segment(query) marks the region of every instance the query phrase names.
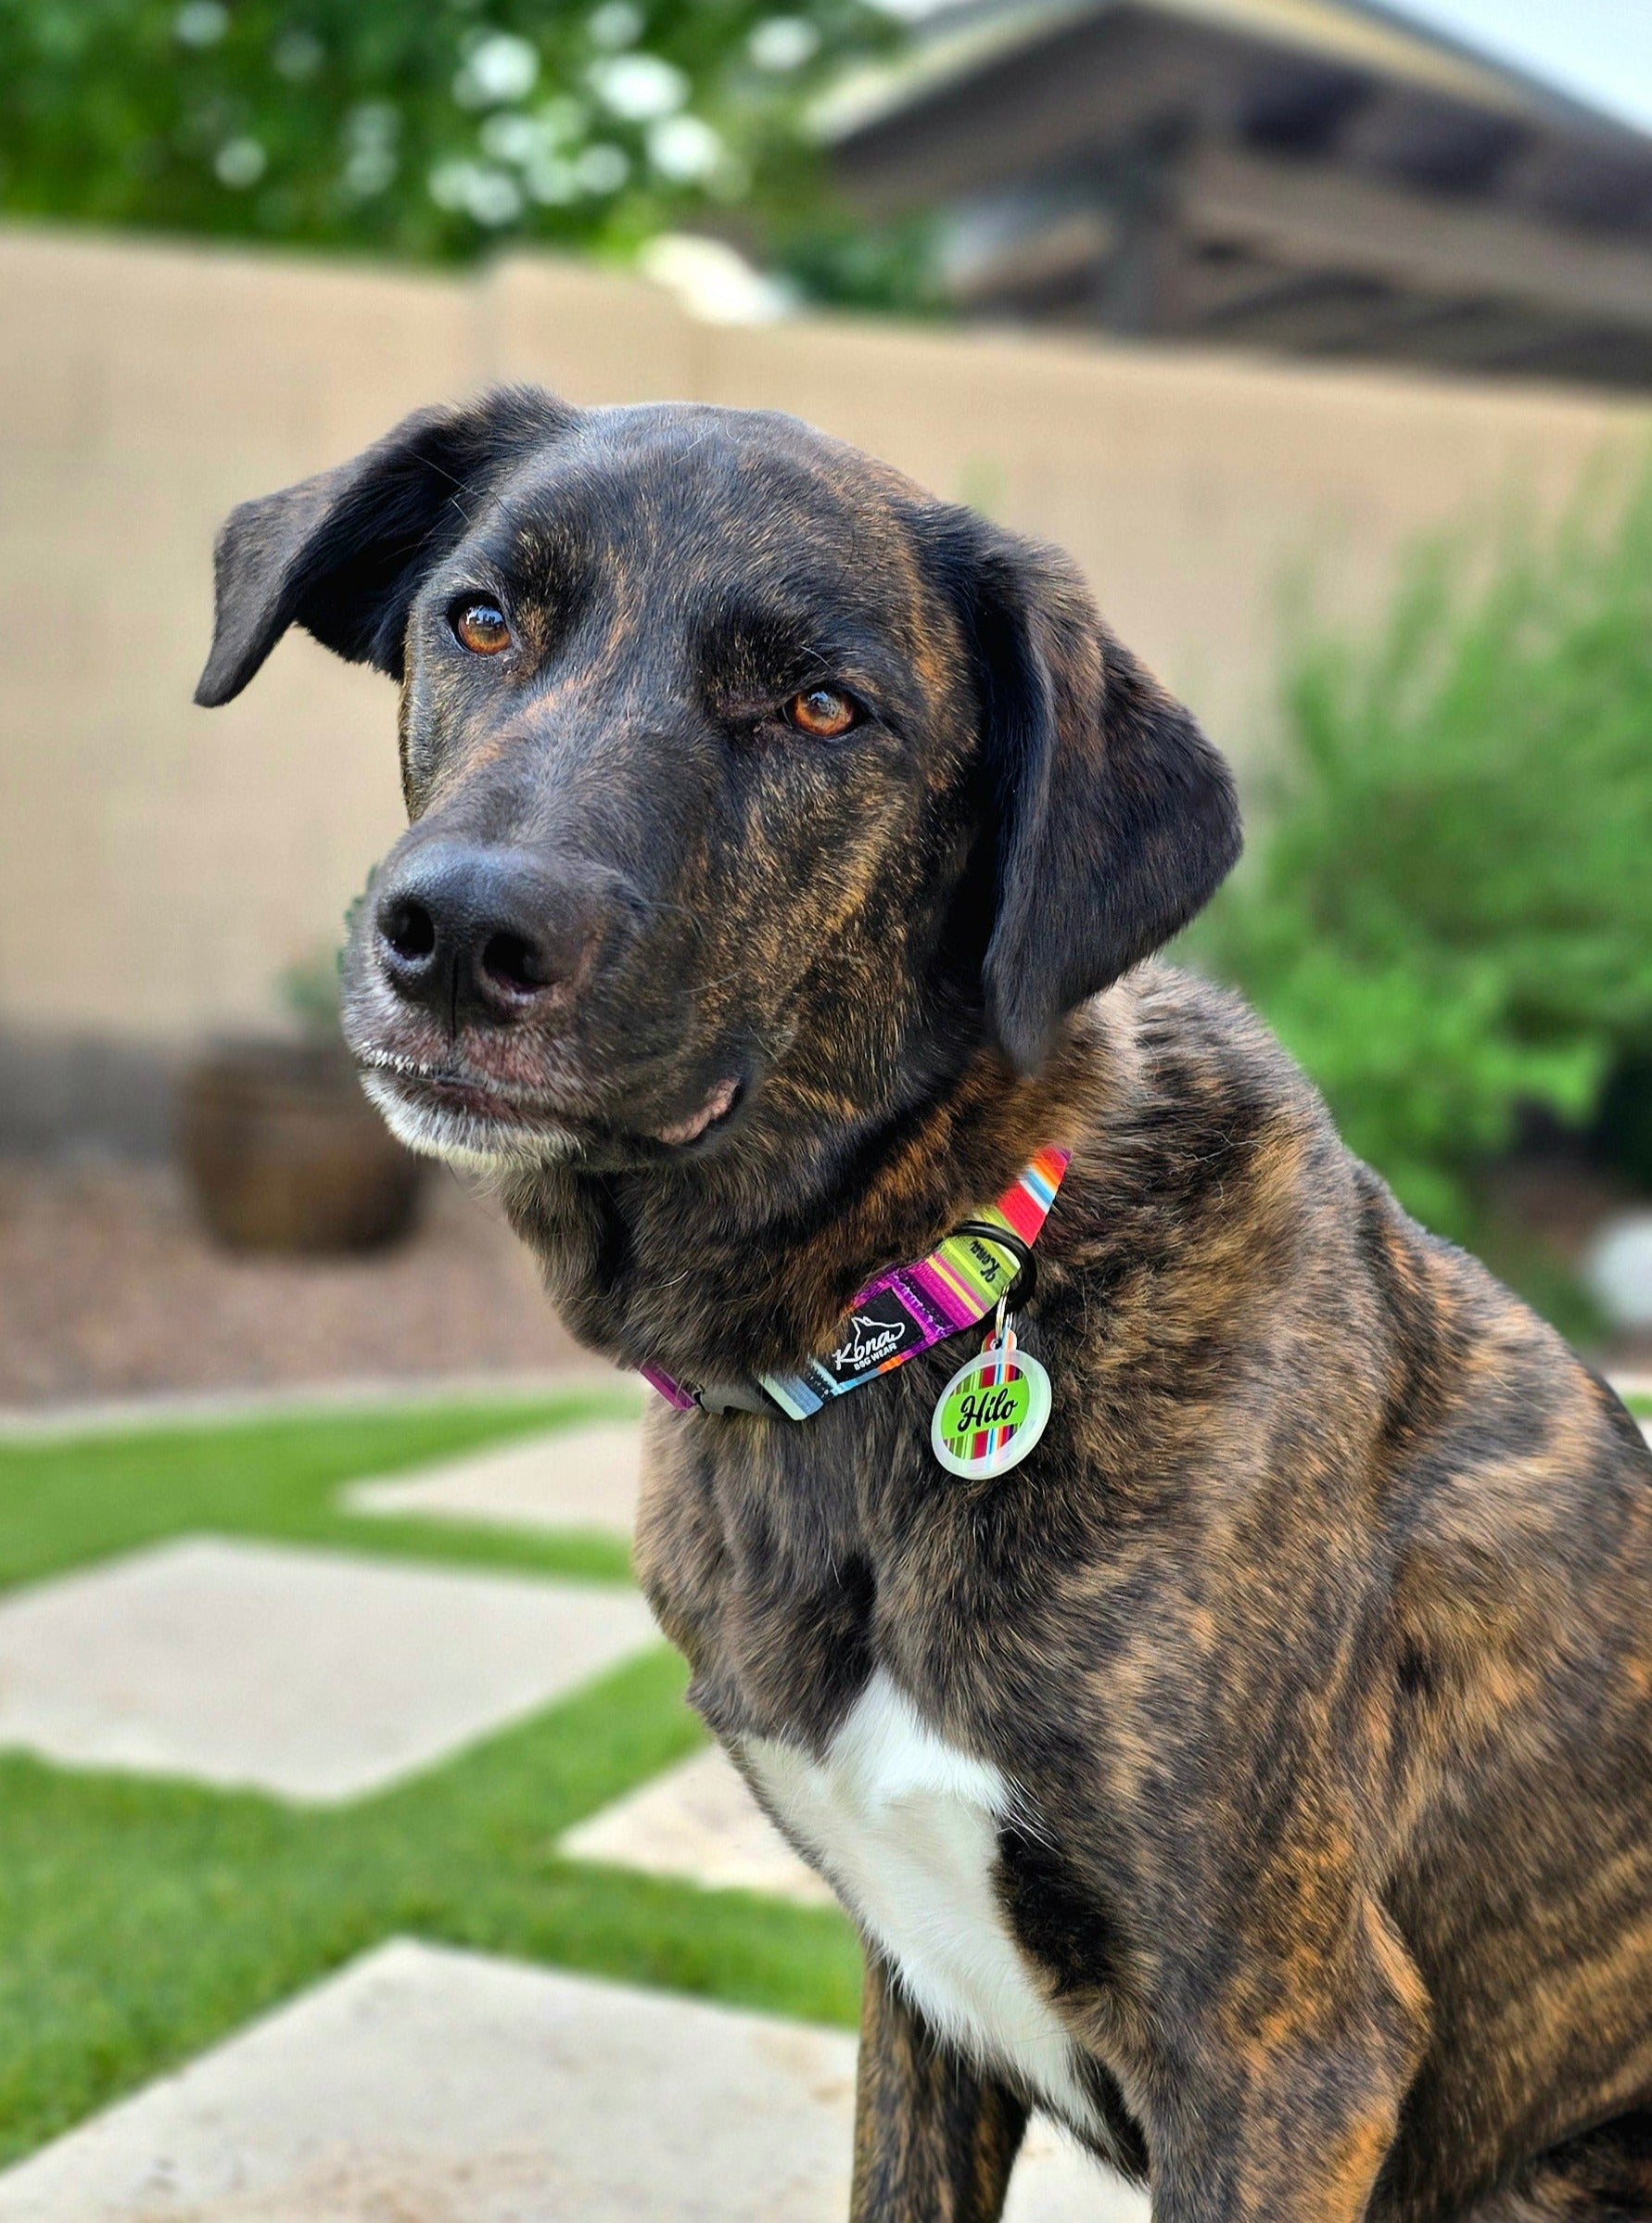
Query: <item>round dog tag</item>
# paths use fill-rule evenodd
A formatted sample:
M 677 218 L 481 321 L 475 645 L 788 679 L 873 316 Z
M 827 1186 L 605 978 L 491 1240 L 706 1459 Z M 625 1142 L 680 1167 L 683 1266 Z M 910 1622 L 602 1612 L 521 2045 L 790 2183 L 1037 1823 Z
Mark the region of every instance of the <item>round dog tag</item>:
M 1051 1391 L 1048 1373 L 1037 1360 L 1020 1351 L 1011 1332 L 999 1344 L 990 1334 L 981 1353 L 959 1369 L 944 1390 L 932 1419 L 932 1447 L 940 1465 L 958 1476 L 990 1478 L 1005 1472 L 1024 1458 L 1041 1439 L 1050 1413 Z

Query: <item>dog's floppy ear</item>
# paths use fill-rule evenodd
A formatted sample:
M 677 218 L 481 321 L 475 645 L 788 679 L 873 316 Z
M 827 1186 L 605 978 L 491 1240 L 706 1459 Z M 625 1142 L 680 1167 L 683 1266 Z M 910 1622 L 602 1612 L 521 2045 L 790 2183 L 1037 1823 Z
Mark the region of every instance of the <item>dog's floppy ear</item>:
M 1192 719 L 1106 630 L 1075 568 L 1066 557 L 985 525 L 970 511 L 943 509 L 927 519 L 929 540 L 973 658 L 996 836 L 995 914 L 984 966 L 987 1016 L 1007 1056 L 1023 1073 L 1038 1069 L 1060 1018 L 1168 941 L 1209 898 L 1239 856 L 1240 821 L 1230 771 Z
M 405 618 L 421 576 L 463 537 L 480 499 L 503 466 L 568 426 L 577 412 L 536 388 L 498 390 L 472 405 L 418 411 L 354 460 L 233 511 L 219 534 L 215 553 L 216 616 L 213 644 L 194 699 L 206 707 L 227 703 L 246 687 L 288 627 L 299 623 L 337 654 L 400 678 Z

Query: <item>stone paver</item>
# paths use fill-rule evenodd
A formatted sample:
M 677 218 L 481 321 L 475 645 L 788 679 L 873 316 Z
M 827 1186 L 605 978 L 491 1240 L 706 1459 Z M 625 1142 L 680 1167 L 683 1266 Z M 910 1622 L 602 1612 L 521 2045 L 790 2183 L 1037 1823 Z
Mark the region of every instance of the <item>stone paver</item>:
M 413 1515 L 517 1529 L 601 1528 L 629 1536 L 634 1524 L 639 1482 L 640 1430 L 635 1421 L 611 1421 L 558 1430 L 409 1475 L 353 1482 L 343 1493 L 341 1503 L 351 1512 L 394 1516 Z
M 854 2055 L 849 2037 L 411 1941 L 393 1941 L 208 2054 L 0 2177 L 0 2223 L 841 2223 L 845 2211 Z M 1146 2223 L 1146 2204 L 1042 2128 L 1036 2128 L 1010 2196 L 1010 2223 Z
M 314 1550 L 201 1536 L 177 1540 L 19 1592 L 0 1602 L 0 1747 L 27 1749 L 61 1763 L 186 1777 L 223 1786 L 259 1787 L 300 1801 L 333 1802 L 378 1789 L 529 1713 L 657 1638 L 644 1603 L 632 1593 L 499 1574 L 441 1570 Z
M 571 1857 L 690 1881 L 710 1888 L 742 1888 L 816 1906 L 835 1904 L 828 1886 L 799 1860 L 764 1814 L 732 1764 L 716 1748 L 699 1754 L 572 1828 L 561 1837 L 559 1848 Z

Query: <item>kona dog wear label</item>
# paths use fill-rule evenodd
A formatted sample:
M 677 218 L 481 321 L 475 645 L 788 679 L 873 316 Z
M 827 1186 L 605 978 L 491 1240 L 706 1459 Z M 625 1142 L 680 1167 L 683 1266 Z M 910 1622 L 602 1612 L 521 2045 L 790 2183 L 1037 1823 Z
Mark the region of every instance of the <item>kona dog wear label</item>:
M 1048 1376 L 1040 1363 L 1019 1349 L 1012 1332 L 1000 1342 L 990 1333 L 983 1352 L 953 1375 L 937 1404 L 932 1423 L 932 1447 L 940 1464 L 954 1474 L 965 1477 L 995 1477 L 1020 1463 L 1041 1439 L 1050 1413 L 1051 1392 Z
M 856 1379 L 882 1368 L 921 1332 L 921 1324 L 891 1289 L 873 1298 L 852 1314 L 835 1347 L 815 1362 L 839 1380 Z
M 826 1350 L 794 1375 L 769 1374 L 737 1401 L 740 1409 L 778 1411 L 795 1421 L 809 1417 L 832 1397 L 845 1393 L 988 1316 L 1016 1279 L 1023 1256 L 1041 1229 L 1069 1162 L 1069 1152 L 1051 1148 L 1039 1153 L 974 1226 L 949 1237 L 926 1257 L 879 1275 L 858 1294 Z M 703 1391 L 652 1366 L 641 1368 L 646 1379 L 680 1410 L 700 1404 Z M 992 1226 L 1002 1226 L 1007 1239 L 1001 1244 L 992 1239 Z

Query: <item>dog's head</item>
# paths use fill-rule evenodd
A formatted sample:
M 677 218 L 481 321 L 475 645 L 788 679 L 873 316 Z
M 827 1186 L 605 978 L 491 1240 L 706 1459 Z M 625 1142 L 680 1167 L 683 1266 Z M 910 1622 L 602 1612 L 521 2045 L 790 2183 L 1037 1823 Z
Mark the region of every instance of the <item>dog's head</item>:
M 1192 724 L 1106 633 L 1072 567 L 789 418 L 687 405 L 579 411 L 535 391 L 508 390 L 464 408 L 419 413 L 350 464 L 235 511 L 218 543 L 216 637 L 197 700 L 217 705 L 238 694 L 290 625 L 401 681 L 401 773 L 411 822 L 361 905 L 347 960 L 346 1032 L 392 1127 L 418 1149 L 501 1166 L 558 1157 L 606 1169 L 712 1155 L 765 1123 L 880 1118 L 990 1045 L 1024 1073 L 1039 1066 L 1064 1015 L 1169 938 L 1208 897 L 1238 853 L 1238 817 L 1226 769 Z

